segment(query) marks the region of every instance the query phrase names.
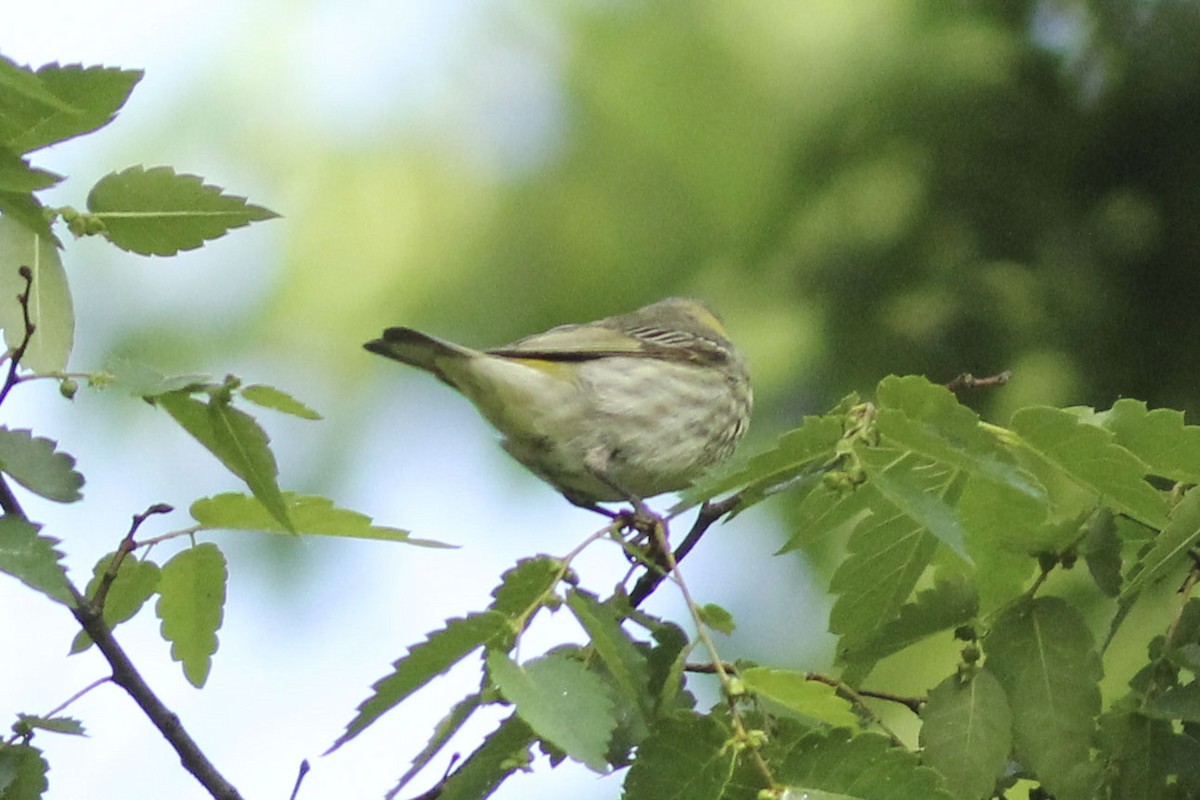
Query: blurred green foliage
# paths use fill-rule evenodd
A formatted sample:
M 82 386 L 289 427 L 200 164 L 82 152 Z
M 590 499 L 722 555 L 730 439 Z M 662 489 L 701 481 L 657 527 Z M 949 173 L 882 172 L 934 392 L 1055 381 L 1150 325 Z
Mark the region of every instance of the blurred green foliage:
M 467 164 L 436 143 L 332 155 L 324 168 L 340 193 L 316 198 L 292 254 L 293 273 L 276 306 L 277 317 L 323 318 L 362 339 L 379 323 L 420 324 L 480 344 L 501 342 L 556 322 L 590 319 L 670 294 L 704 295 L 722 310 L 757 367 L 761 428 L 777 429 L 888 373 L 920 372 L 935 380 L 1015 369 L 1017 382 L 994 402 L 997 416 L 1028 402 L 1105 404 L 1122 395 L 1193 411 L 1200 409 L 1196 255 L 1200 122 L 1200 9 L 1195 2 L 1101 2 L 947 3 L 907 0 L 720 3 L 581 3 L 541 9 L 559 30 L 562 136 L 536 168 L 514 175 Z

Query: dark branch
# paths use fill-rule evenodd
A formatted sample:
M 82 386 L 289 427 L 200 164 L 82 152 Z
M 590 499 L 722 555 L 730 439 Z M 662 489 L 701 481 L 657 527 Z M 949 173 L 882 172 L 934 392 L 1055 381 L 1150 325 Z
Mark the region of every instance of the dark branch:
M 112 667 L 112 680 L 129 694 L 177 753 L 184 768 L 198 780 L 215 800 L 241 800 L 241 795 L 219 772 L 183 727 L 178 717 L 168 709 L 150 688 L 113 636 L 110 628 L 103 620 L 102 613 L 76 592 L 76 605 L 72 612 L 81 626 Z
M 152 506 L 142 513 L 133 516 L 131 527 L 123 539 L 103 575 L 91 603 L 96 612 L 102 612 L 105 604 L 107 594 L 118 574 L 124 560 L 138 545 L 134 537 L 141 525 L 152 515 L 169 513 L 174 510 L 170 505 L 160 503 Z
M 838 679 L 818 673 L 809 672 L 805 674 L 806 680 L 823 683 L 845 693 L 849 699 L 856 701 L 860 698 L 873 698 L 903 705 L 915 714 L 919 714 L 922 705 L 927 702 L 927 698 L 921 697 L 902 696 L 886 692 L 861 689 L 854 689 Z M 684 668 L 687 672 L 699 674 L 717 674 L 716 665 L 711 663 L 687 663 Z M 722 667 L 727 673 L 737 674 L 737 666 L 730 662 L 722 662 Z
M 734 510 L 741 501 L 741 496 L 736 494 L 715 503 L 707 501 L 702 505 L 693 526 L 674 553 L 674 564 L 682 561 L 691 551 L 710 527 L 723 516 Z M 657 566 L 650 566 L 638 581 L 628 598 L 632 608 L 636 608 L 652 594 L 666 577 L 667 565 L 661 560 L 657 560 Z
M 949 390 L 956 393 L 962 391 L 980 388 L 1000 386 L 1005 384 L 1012 378 L 1012 372 L 1007 370 L 995 375 L 977 378 L 969 373 L 963 373 L 943 385 Z
M 21 307 L 24 327 L 22 339 L 9 355 L 9 366 L 7 376 L 3 385 L 0 389 L 0 404 L 4 401 L 11 390 L 19 381 L 17 374 L 20 363 L 28 348 L 35 330 L 29 311 L 29 298 L 32 290 L 33 278 L 32 270 L 27 266 L 21 266 L 18 273 L 25 281 L 25 291 L 17 296 Z

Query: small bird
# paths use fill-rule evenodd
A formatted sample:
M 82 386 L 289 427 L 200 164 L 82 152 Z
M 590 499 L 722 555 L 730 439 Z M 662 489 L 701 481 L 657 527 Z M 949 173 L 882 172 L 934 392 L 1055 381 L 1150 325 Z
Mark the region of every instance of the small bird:
M 746 361 L 730 341 L 718 316 L 699 300 L 669 298 L 629 313 L 582 324 L 562 325 L 485 352 L 455 344 L 406 327 L 392 327 L 364 346 L 368 351 L 426 370 L 464 395 L 502 435 L 502 445 L 511 456 L 562 493 L 573 504 L 615 517 L 598 503 L 627 501 L 640 513 L 645 513 L 644 499 L 686 487 L 709 468 L 729 457 L 748 427 L 753 400 Z

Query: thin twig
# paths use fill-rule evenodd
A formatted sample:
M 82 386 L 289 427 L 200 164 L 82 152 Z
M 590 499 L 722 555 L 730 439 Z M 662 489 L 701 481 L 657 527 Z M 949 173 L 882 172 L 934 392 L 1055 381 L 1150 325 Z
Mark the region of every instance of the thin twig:
M 736 494 L 717 502 L 706 501 L 701 507 L 691 529 L 671 556 L 671 560 L 677 564 L 687 556 L 710 527 L 722 517 L 735 509 L 741 501 L 740 495 Z M 636 608 L 652 594 L 665 578 L 670 569 L 668 563 L 663 563 L 659 569 L 651 568 L 640 578 L 629 596 L 631 607 Z
M 1006 370 L 997 374 L 983 377 L 976 377 L 969 373 L 963 373 L 943 385 L 954 393 L 966 390 L 1005 385 L 1012 377 L 1012 371 Z
M 152 515 L 169 513 L 175 509 L 169 505 L 161 503 L 150 506 L 146 511 L 139 514 L 135 514 L 132 519 L 131 527 L 123 539 L 101 578 L 95 594 L 91 601 L 95 610 L 102 612 L 109 591 L 118 574 L 124 559 L 139 546 L 134 537 L 143 522 Z
M 27 266 L 22 265 L 18 270 L 20 275 L 25 281 L 25 291 L 17 296 L 22 312 L 24 327 L 22 339 L 9 355 L 9 366 L 7 376 L 3 385 L 0 389 L 0 404 L 2 404 L 11 390 L 19 382 L 17 371 L 30 343 L 36 327 L 32 322 L 29 311 L 29 296 L 32 291 L 33 279 L 32 270 Z
M 112 681 L 111 676 L 105 676 L 94 681 L 74 694 L 58 706 L 45 714 L 45 718 L 52 718 L 66 710 L 71 705 L 95 689 L 104 684 Z
M 187 732 L 176 715 L 168 709 L 148 685 L 113 636 L 100 611 L 96 609 L 72 587 L 76 604 L 72 612 L 79 623 L 111 666 L 113 682 L 125 690 L 179 755 L 183 767 L 197 779 L 215 800 L 241 800 L 241 796 L 235 787 L 225 779 Z
M 927 702 L 927 698 L 922 697 L 902 696 L 886 692 L 863 689 L 854 689 L 838 679 L 815 672 L 808 672 L 804 674 L 806 680 L 823 683 L 840 690 L 845 689 L 853 692 L 861 697 L 881 700 L 896 703 L 904 706 L 915 714 L 919 714 L 922 705 Z M 685 671 L 697 674 L 716 674 L 716 668 L 714 664 L 706 662 L 702 663 L 692 663 L 685 664 Z M 727 672 L 736 673 L 737 669 L 735 665 L 729 662 L 723 662 L 722 666 Z

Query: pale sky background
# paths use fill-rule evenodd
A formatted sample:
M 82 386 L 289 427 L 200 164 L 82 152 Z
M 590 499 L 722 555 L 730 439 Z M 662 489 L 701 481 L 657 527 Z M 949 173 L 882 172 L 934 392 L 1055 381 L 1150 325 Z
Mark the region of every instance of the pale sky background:
M 569 137 L 555 70 L 570 45 L 538 5 L 511 0 L 310 2 L 214 0 L 155 3 L 66 0 L 0 6 L 0 52 L 20 63 L 77 62 L 146 69 L 145 78 L 116 122 L 99 133 L 35 154 L 34 163 L 72 178 L 47 201 L 82 206 L 88 185 L 106 172 L 144 161 L 199 174 L 284 214 L 283 219 L 239 230 L 197 252 L 162 261 L 121 253 L 99 241 L 66 241 L 65 259 L 79 314 L 73 370 L 94 370 L 108 347 L 145 318 L 169 320 L 182 331 L 258 307 L 284 267 L 282 252 L 296 233 L 288 202 L 304 193 L 304 163 L 284 182 L 255 168 L 255 158 L 239 150 L 239 134 L 262 114 L 289 123 L 298 141 L 397 142 L 435 137 L 502 178 L 545 166 Z M 600 525 L 599 517 L 571 507 L 546 486 L 508 465 L 487 426 L 443 386 L 380 360 L 353 398 L 306 371 L 300 353 L 283 364 L 264 350 L 203 367 L 281 386 L 327 413 L 327 422 L 307 423 L 260 415 L 276 443 L 285 489 L 321 485 L 340 505 L 369 513 L 382 523 L 462 545 L 457 551 L 431 551 L 384 543 L 300 540 L 266 545 L 255 535 L 214 535 L 231 562 L 227 606 L 210 680 L 202 691 L 188 685 L 160 637 L 151 608 L 116 633 L 149 682 L 246 798 L 287 798 L 302 758 L 313 762 L 301 799 L 379 797 L 402 774 L 445 709 L 478 685 L 476 661 L 418 694 L 331 757 L 320 758 L 394 659 L 445 620 L 482 607 L 501 574 L 523 555 L 566 552 Z M 4 407 L 3 423 L 57 439 L 87 477 L 84 502 L 60 507 L 23 496 L 30 514 L 63 542 L 73 579 L 82 587 L 96 558 L 115 547 L 133 514 L 156 502 L 173 503 L 180 512 L 148 523 L 147 536 L 185 527 L 191 499 L 242 487 L 164 415 L 138 402 L 82 390 L 72 406 L 59 398 L 55 386 L 19 386 Z M 812 620 L 793 650 L 821 654 L 783 667 L 824 668 L 828 652 L 825 599 L 805 589 L 803 569 L 795 558 L 746 561 L 745 552 L 768 553 L 780 541 L 767 515 L 751 514 L 713 532 L 687 566 L 688 580 L 701 599 L 730 607 L 741 627 L 726 646 L 730 657 L 755 657 L 754 643 L 778 619 Z M 125 800 L 207 797 L 129 698 L 114 686 L 97 689 L 65 712 L 84 720 L 88 739 L 38 734 L 51 766 L 49 799 L 121 797 Z M 0 723 L 8 726 L 17 712 L 44 713 L 107 671 L 98 655 L 64 656 L 76 629 L 68 613 L 1 575 Z M 496 798 L 619 797 L 621 776 L 598 778 L 575 764 L 553 770 L 540 758 L 533 774 L 511 779 Z M 614 547 L 598 547 L 577 565 L 587 586 L 601 592 L 619 580 L 627 565 Z M 323 431 L 354 431 L 348 470 L 331 476 L 315 463 Z M 564 612 L 536 627 L 522 644 L 522 659 L 577 633 Z M 449 752 L 470 753 L 486 725 L 474 725 L 401 796 L 417 795 L 442 773 Z M 681 604 L 662 591 L 650 609 L 683 620 Z M 797 585 L 787 597 L 747 595 L 747 585 Z M 121 403 L 137 406 L 131 414 L 109 413 Z M 271 558 L 288 562 L 282 570 L 263 569 Z

